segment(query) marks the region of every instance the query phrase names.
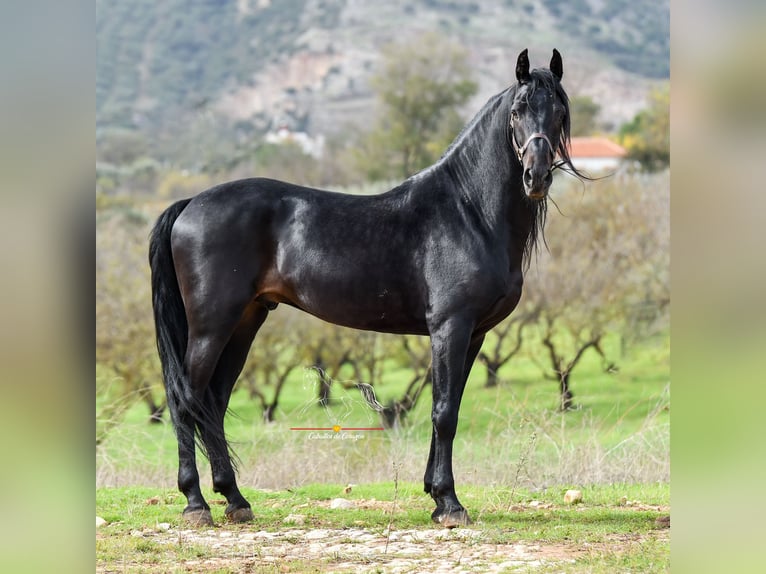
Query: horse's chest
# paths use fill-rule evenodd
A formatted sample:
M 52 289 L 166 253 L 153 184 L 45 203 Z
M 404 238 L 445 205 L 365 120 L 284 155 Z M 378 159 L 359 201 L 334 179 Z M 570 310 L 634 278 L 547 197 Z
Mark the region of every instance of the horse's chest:
M 438 315 L 457 313 L 470 314 L 477 325 L 491 324 L 489 328 L 503 319 L 516 307 L 520 298 L 523 279 L 520 267 L 511 264 L 506 253 L 479 245 L 480 248 L 453 248 L 447 256 L 432 259 L 425 267 L 425 278 L 429 293 L 428 307 Z
M 521 296 L 523 280 L 521 272 L 516 272 L 501 276 L 497 276 L 492 280 L 488 281 L 488 287 L 484 296 L 489 304 L 485 307 L 486 311 L 481 319 L 481 323 L 491 328 L 507 317 L 517 306 Z

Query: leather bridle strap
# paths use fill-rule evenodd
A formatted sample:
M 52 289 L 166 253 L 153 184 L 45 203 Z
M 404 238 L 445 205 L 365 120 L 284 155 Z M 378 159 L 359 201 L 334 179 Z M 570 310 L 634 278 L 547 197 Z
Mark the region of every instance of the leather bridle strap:
M 512 140 L 515 152 L 520 163 L 524 163 L 522 161 L 524 155 L 527 150 L 530 143 L 536 139 L 543 139 L 547 144 L 551 154 L 551 160 L 555 159 L 555 150 L 548 137 L 543 132 L 538 132 L 531 134 L 523 145 L 524 146 L 519 147 L 516 141 L 515 130 L 512 130 Z

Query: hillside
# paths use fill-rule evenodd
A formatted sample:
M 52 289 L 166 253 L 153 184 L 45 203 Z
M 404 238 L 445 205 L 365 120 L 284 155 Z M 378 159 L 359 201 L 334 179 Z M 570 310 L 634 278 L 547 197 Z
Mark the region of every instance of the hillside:
M 330 134 L 368 117 L 373 107 L 366 80 L 377 64 L 382 44 L 410 40 L 426 30 L 437 30 L 468 46 L 480 86 L 475 106 L 510 82 L 517 52 L 528 46 L 534 65 L 546 65 L 552 46 L 562 51 L 565 59 L 565 84 L 571 95 L 589 95 L 602 106 L 602 121 L 615 126 L 629 119 L 642 106 L 650 81 L 669 77 L 669 1 L 631 0 L 520 0 L 459 2 L 451 0 L 364 2 L 357 0 L 198 0 L 131 1 L 97 0 L 97 130 L 113 127 L 134 128 L 150 134 L 175 127 L 204 110 L 213 109 L 262 129 L 281 121 L 314 134 Z

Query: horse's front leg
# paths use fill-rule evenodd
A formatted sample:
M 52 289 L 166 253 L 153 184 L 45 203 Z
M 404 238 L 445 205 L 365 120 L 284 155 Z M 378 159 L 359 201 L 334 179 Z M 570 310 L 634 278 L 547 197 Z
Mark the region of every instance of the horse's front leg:
M 432 418 L 433 429 L 431 449 L 424 483 L 436 503 L 436 508 L 432 515 L 432 519 L 448 528 L 471 523 L 468 513 L 460 503 L 455 493 L 452 463 L 452 449 L 457 427 L 459 408 L 468 374 L 484 337 L 472 337 L 472 323 L 458 319 L 450 319 L 431 332 L 433 371 L 433 395 Z
M 463 383 L 463 390 L 464 389 L 473 364 L 481 348 L 485 338 L 484 334 L 474 337 L 469 347 L 465 363 Z M 427 494 L 431 494 L 433 479 L 435 443 L 436 445 L 435 430 L 432 429 L 432 435 L 428 460 L 424 477 L 424 490 Z

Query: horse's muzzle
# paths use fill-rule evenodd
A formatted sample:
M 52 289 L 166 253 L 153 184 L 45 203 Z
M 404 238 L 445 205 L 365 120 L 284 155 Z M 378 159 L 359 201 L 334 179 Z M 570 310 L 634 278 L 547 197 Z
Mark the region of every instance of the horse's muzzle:
M 536 165 L 525 169 L 523 175 L 523 183 L 525 192 L 528 198 L 534 200 L 541 200 L 545 199 L 552 182 L 552 172 L 550 168 Z
M 513 131 L 511 141 L 517 157 L 523 168 L 523 184 L 526 195 L 530 199 L 539 201 L 545 199 L 552 180 L 553 163 L 555 156 L 555 151 L 548 136 L 542 132 L 535 132 L 528 137 L 523 146 L 519 147 L 516 141 L 516 132 Z

